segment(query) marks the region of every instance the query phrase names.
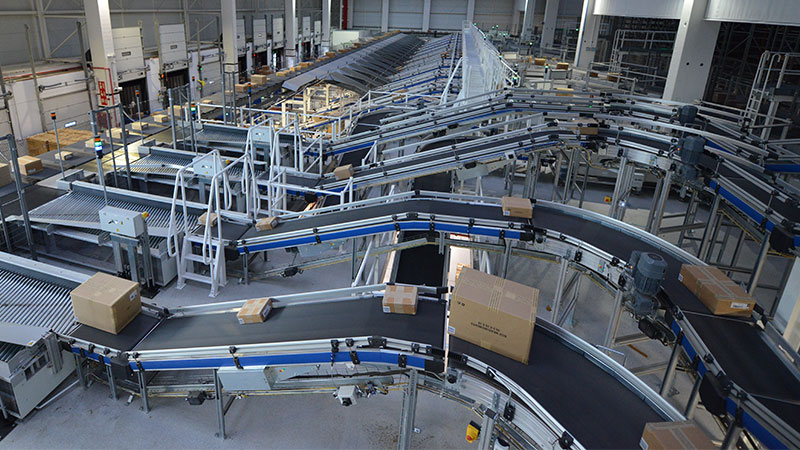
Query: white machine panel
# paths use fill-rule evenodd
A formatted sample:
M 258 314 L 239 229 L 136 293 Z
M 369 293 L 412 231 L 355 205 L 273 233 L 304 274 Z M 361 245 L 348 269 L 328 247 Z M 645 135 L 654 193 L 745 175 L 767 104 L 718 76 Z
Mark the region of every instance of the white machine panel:
M 311 18 L 307 16 L 302 18 L 302 42 L 308 42 L 311 38 L 312 35 L 311 30 Z
M 115 50 L 115 60 L 119 82 L 123 82 L 143 78 L 145 77 L 145 64 L 143 54 L 141 32 L 139 27 L 126 27 L 112 29 L 113 43 Z
M 183 24 L 172 24 L 168 25 L 159 25 L 159 36 L 160 48 L 159 54 L 161 67 L 163 72 L 167 72 L 182 69 L 188 67 L 188 57 Z
M 217 158 L 209 158 L 200 156 L 196 158 L 192 163 L 192 168 L 195 174 L 195 175 L 207 177 L 212 178 L 221 168 L 217 167 Z
M 273 43 L 273 48 L 275 49 L 284 48 L 284 22 L 282 17 L 278 17 L 273 19 L 273 35 L 272 39 Z
M 246 44 L 246 38 L 245 23 L 244 19 L 237 19 L 237 23 L 236 44 L 239 54 L 243 54 L 247 51 Z
M 142 212 L 133 211 L 109 206 L 105 206 L 100 210 L 99 214 L 101 230 L 107 232 L 129 237 L 135 238 L 143 235 L 146 229 L 145 218 Z
M 253 19 L 253 40 L 254 52 L 262 52 L 267 50 L 267 43 L 266 20 L 264 19 Z
M 321 42 L 321 34 L 322 32 L 321 21 L 315 21 L 314 24 L 313 43 L 316 44 L 320 44 Z

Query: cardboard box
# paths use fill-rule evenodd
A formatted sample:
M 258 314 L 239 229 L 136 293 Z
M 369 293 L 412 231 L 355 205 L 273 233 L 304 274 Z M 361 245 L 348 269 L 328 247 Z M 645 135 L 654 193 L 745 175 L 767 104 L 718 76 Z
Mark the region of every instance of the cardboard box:
M 257 220 L 255 226 L 258 231 L 265 231 L 274 229 L 278 224 L 278 217 L 266 217 Z
M 504 196 L 502 199 L 502 210 L 504 216 L 524 218 L 531 219 L 533 214 L 531 201 L 526 198 Z
M 240 324 L 247 324 L 260 323 L 264 322 L 272 308 L 272 298 L 259 298 L 247 300 L 237 314 L 237 318 Z
M 172 109 L 173 113 L 173 115 L 177 118 L 175 119 L 180 119 L 182 116 L 182 106 L 180 105 L 173 105 Z
M 556 90 L 557 91 L 556 96 L 573 96 L 572 91 L 573 93 L 573 88 L 560 88 L 562 87 L 556 88 Z
M 258 86 L 266 84 L 268 78 L 266 75 L 258 74 L 254 74 L 252 75 L 251 76 L 251 83 L 254 85 Z
M 569 68 L 569 64 L 564 62 L 558 62 L 556 66 L 556 69 L 561 70 L 568 70 Z
M 354 172 L 352 164 L 348 164 L 343 166 L 340 166 L 334 169 L 333 173 L 337 180 L 343 180 L 348 179 L 353 176 Z
M 145 122 L 140 122 L 136 121 L 138 122 L 132 122 L 130 127 L 134 130 L 139 131 L 145 130 L 149 128 L 149 123 Z
M 754 298 L 735 282 L 731 280 L 720 270 L 712 266 L 690 265 L 685 264 L 681 268 L 678 278 L 713 314 L 718 315 L 749 317 L 756 303 Z
M 589 135 L 593 136 L 598 135 L 599 131 L 599 124 L 596 119 L 590 118 L 577 118 L 573 120 L 578 126 L 577 130 L 579 135 L 587 136 Z
M 117 127 L 113 128 L 111 128 L 111 135 L 112 139 L 117 140 L 121 140 L 123 131 L 121 128 Z M 103 134 L 102 137 L 106 137 L 106 134 Z
M 716 447 L 705 433 L 692 421 L 681 421 L 679 422 L 668 422 L 646 423 L 640 443 L 640 447 L 645 450 L 666 450 L 683 449 L 685 450 L 716 449 Z
M 141 311 L 141 303 L 139 283 L 98 272 L 70 293 L 74 312 L 77 319 L 80 323 L 114 334 L 120 333 Z
M 168 123 L 170 120 L 169 116 L 166 114 L 153 114 L 152 117 L 155 123 Z
M 542 66 L 546 65 L 546 59 L 544 58 L 535 58 L 534 61 L 534 65 L 538 66 Z
M 248 85 L 246 84 L 240 84 L 236 83 L 234 87 L 236 93 L 247 93 L 248 89 Z
M 57 160 L 67 160 L 72 159 L 74 155 L 73 152 L 67 151 L 62 150 L 60 154 L 57 151 L 54 155 L 54 159 Z
M 591 71 L 590 70 L 589 75 L 592 78 L 598 78 L 599 74 L 597 73 L 599 72 Z
M 43 170 L 42 161 L 38 158 L 31 156 L 23 156 L 18 158 L 18 162 L 21 175 L 31 175 L 39 172 Z
M 207 216 L 208 214 L 209 213 L 205 212 L 199 216 L 198 219 L 198 223 L 204 227 L 207 223 Z M 218 217 L 215 213 L 211 213 L 209 217 L 210 217 L 210 226 L 213 227 L 217 224 Z
M 617 73 L 608 73 L 606 79 L 607 77 L 607 81 L 613 82 L 617 82 L 619 78 L 619 74 Z
M 538 289 L 533 288 L 484 273 L 467 267 L 463 267 L 456 283 L 451 299 L 448 333 L 489 350 L 526 364 L 528 363 L 533 335 L 539 295 Z
M 415 315 L 417 311 L 418 297 L 418 288 L 415 286 L 409 286 L 387 285 L 384 292 L 384 296 L 382 302 L 382 308 L 384 313 L 404 314 Z
M 11 174 L 10 166 L 5 163 L 0 163 L 0 187 L 5 186 L 9 184 L 13 181 Z
M 211 104 L 213 103 L 212 99 L 203 99 L 199 102 L 202 104 Z

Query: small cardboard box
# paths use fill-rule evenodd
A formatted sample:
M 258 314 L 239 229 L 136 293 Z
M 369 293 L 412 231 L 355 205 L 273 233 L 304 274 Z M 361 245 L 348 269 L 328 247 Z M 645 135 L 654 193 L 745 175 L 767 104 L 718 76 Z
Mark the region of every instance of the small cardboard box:
M 678 422 L 658 422 L 646 423 L 644 429 L 643 434 L 640 440 L 640 447 L 644 450 L 673 450 L 677 449 L 690 450 L 696 450 L 715 449 L 716 447 L 705 433 L 692 421 L 682 421 Z
M 578 126 L 577 130 L 579 135 L 588 136 L 593 136 L 598 135 L 599 131 L 599 125 L 596 119 L 590 118 L 577 118 L 573 120 L 576 122 Z
M 555 90 L 559 92 L 555 94 L 558 96 L 573 96 L 573 91 L 575 91 L 571 88 L 565 88 L 559 87 Z
M 755 305 L 755 300 L 740 286 L 735 282 L 731 280 L 721 271 L 715 267 L 698 265 L 688 265 L 684 264 L 681 268 L 678 278 L 713 314 L 718 315 L 749 317 Z
M 259 231 L 265 231 L 274 229 L 278 224 L 278 217 L 264 217 L 256 221 L 255 228 Z
M 534 61 L 534 65 L 539 66 L 545 66 L 546 64 L 546 59 L 544 58 L 535 58 Z
M 409 286 L 387 285 L 384 292 L 384 296 L 382 302 L 382 308 L 384 313 L 404 314 L 415 315 L 417 311 L 418 299 L 418 288 L 415 286 Z
M 569 64 L 564 62 L 558 62 L 556 66 L 556 69 L 561 70 L 568 70 L 569 68 Z
M 180 105 L 173 105 L 172 107 L 173 115 L 177 118 L 175 119 L 180 119 L 182 116 L 182 106 Z
M 166 123 L 170 120 L 168 115 L 166 114 L 153 114 L 152 117 L 155 123 Z
M 204 99 L 199 102 L 202 104 L 211 104 L 213 103 L 212 99 Z
M 18 162 L 21 175 L 31 175 L 39 172 L 43 170 L 43 166 L 42 161 L 38 158 L 31 156 L 23 156 L 18 158 Z
M 205 226 L 207 225 L 207 218 L 208 212 L 205 212 L 199 216 L 197 220 L 200 225 Z M 216 214 L 215 213 L 211 213 L 209 217 L 210 217 L 209 224 L 213 228 L 217 223 L 218 218 Z
M 9 165 L 5 163 L 0 163 L 0 187 L 5 186 L 11 183 L 12 181 L 11 173 Z
M 68 160 L 73 158 L 74 156 L 73 152 L 67 151 L 62 150 L 59 155 L 59 151 L 54 154 L 54 159 L 57 160 Z
M 98 272 L 70 293 L 74 312 L 77 319 L 80 323 L 114 334 L 120 333 L 141 311 L 141 303 L 139 283 Z
M 237 318 L 240 324 L 245 324 L 260 323 L 264 322 L 272 308 L 272 298 L 259 298 L 247 300 L 237 314 Z
M 619 74 L 617 73 L 608 73 L 606 79 L 607 77 L 607 81 L 613 82 L 617 82 L 619 78 Z
M 139 131 L 145 130 L 149 128 L 149 123 L 145 122 L 140 122 L 136 121 L 138 122 L 132 122 L 130 127 L 134 130 Z
M 450 314 L 448 328 L 448 333 L 489 350 L 526 364 L 528 363 L 534 329 L 539 293 L 538 289 L 533 288 L 484 273 L 464 266 L 458 277 L 450 302 Z
M 590 70 L 589 75 L 592 78 L 598 78 L 599 74 L 597 73 L 599 72 L 591 71 Z
M 254 85 L 258 86 L 266 84 L 268 78 L 267 75 L 258 74 L 254 74 L 252 75 L 251 76 L 251 83 Z
M 248 85 L 246 84 L 235 84 L 234 88 L 236 93 L 247 93 L 248 87 Z
M 344 180 L 349 178 L 353 176 L 354 172 L 352 164 L 348 164 L 343 166 L 340 166 L 334 169 L 333 173 L 337 180 Z
M 504 216 L 524 218 L 531 219 L 533 214 L 531 201 L 526 198 L 504 196 L 502 199 L 502 210 Z

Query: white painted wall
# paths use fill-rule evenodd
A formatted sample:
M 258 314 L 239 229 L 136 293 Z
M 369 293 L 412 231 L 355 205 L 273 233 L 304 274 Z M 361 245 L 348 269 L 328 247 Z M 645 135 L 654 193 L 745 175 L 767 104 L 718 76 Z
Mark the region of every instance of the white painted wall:
M 467 2 L 462 0 L 432 0 L 431 6 L 430 27 L 431 30 L 461 30 L 464 19 L 466 21 Z
M 419 30 L 422 28 L 424 0 L 389 0 L 389 29 L 412 30 Z
M 683 0 L 596 0 L 593 14 L 597 15 L 651 18 L 680 19 Z

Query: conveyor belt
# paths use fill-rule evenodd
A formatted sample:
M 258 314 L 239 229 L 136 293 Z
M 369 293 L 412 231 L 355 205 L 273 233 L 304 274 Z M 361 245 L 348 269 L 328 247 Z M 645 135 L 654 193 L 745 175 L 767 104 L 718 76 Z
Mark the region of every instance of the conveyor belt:
M 86 325 L 80 324 L 76 330 L 70 334 L 72 337 L 110 348 L 122 351 L 130 351 L 159 323 L 159 319 L 145 313 L 140 313 L 136 318 L 123 329 L 120 333 L 115 335 Z
M 210 314 L 185 317 L 174 317 L 165 321 L 135 347 L 135 351 L 237 345 L 365 336 L 390 337 L 430 345 L 441 349 L 443 345 L 445 304 L 440 302 L 420 301 L 416 316 L 383 313 L 380 298 L 279 307 L 274 308 L 265 323 L 244 325 L 239 324 L 235 313 Z

